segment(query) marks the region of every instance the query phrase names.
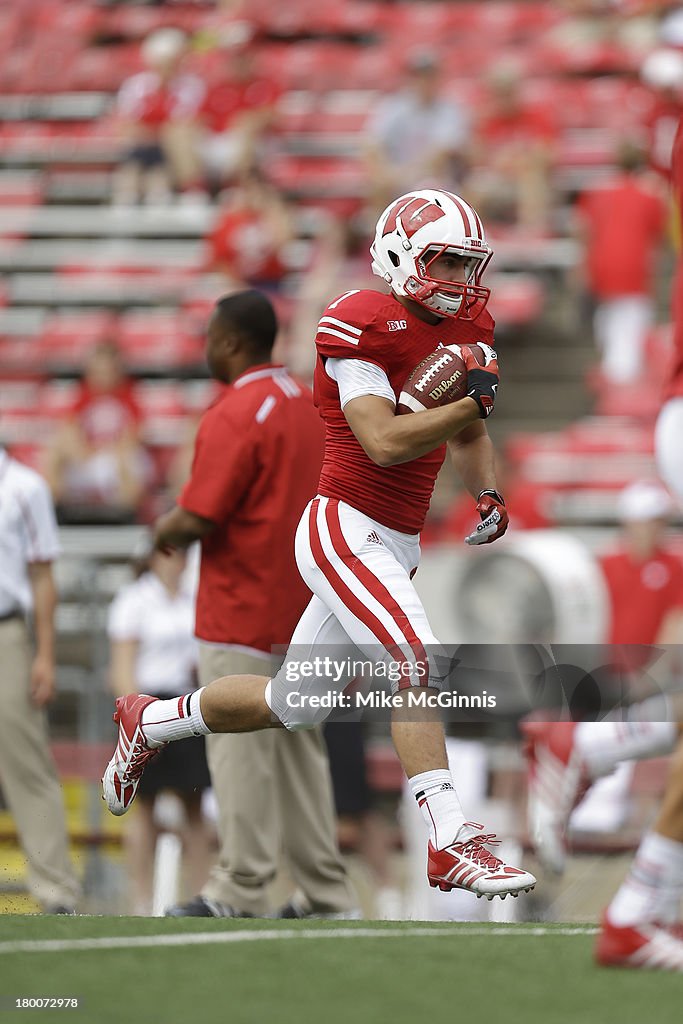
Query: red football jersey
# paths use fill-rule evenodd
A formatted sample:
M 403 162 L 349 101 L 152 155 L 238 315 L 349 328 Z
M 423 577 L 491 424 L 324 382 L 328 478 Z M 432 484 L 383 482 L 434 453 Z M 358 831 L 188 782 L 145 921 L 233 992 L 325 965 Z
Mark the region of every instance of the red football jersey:
M 251 368 L 226 389 L 201 418 L 191 475 L 178 501 L 182 507 L 217 524 L 201 542 L 201 562 L 196 613 L 196 635 L 200 640 L 269 651 L 273 645 L 286 645 L 311 595 L 299 574 L 294 555 L 294 534 L 306 504 L 315 494 L 322 457 L 323 430 L 309 391 L 282 368 L 270 365 Z
M 678 262 L 672 289 L 672 319 L 674 327 L 674 363 L 672 375 L 665 398 L 683 397 L 683 252 L 679 251 Z M 677 211 L 679 242 L 683 246 L 683 117 L 679 124 L 674 144 L 671 173 L 674 202 Z
M 389 467 L 380 467 L 369 458 L 353 433 L 341 408 L 337 383 L 327 375 L 324 364 L 327 357 L 360 359 L 375 364 L 384 370 L 397 399 L 405 381 L 416 365 L 441 344 L 473 344 L 480 341 L 492 346 L 494 321 L 486 309 L 475 322 L 445 318 L 433 326 L 419 319 L 392 296 L 369 290 L 346 292 L 328 305 L 319 323 L 316 337 L 317 359 L 314 377 L 314 395 L 326 428 L 325 452 L 319 487 L 320 495 L 342 500 L 382 524 L 404 533 L 417 534 L 424 524 L 436 478 L 445 456 L 446 445 L 412 461 Z

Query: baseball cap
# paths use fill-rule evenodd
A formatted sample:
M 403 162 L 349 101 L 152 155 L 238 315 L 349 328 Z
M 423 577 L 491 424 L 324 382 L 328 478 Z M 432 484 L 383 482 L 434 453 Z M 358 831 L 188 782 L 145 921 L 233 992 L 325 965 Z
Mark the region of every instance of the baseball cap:
M 617 516 L 623 522 L 638 522 L 661 518 L 667 518 L 674 512 L 674 502 L 664 486 L 655 481 L 636 481 L 625 488 L 619 495 L 617 502 Z

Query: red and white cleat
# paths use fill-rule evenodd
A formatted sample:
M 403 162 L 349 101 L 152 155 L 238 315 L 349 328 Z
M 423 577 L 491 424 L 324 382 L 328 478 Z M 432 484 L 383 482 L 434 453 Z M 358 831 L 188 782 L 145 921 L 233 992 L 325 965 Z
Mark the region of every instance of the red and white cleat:
M 574 743 L 577 722 L 549 722 L 529 721 L 521 723 L 521 730 L 526 740 L 524 750 L 529 765 L 528 788 L 528 820 L 529 836 L 539 860 L 545 869 L 558 875 L 564 872 L 566 861 L 566 832 L 570 814 L 591 785 L 591 780 Z
M 683 935 L 680 926 L 667 926 L 650 923 L 629 927 L 618 927 L 610 923 L 605 914 L 601 923 L 601 928 L 595 945 L 595 960 L 602 966 L 622 967 L 673 971 L 683 973 Z
M 497 895 L 503 899 L 509 894 L 516 897 L 522 891 L 527 892 L 534 888 L 537 879 L 527 871 L 507 865 L 486 847 L 499 842 L 493 834 L 483 834 L 481 825 L 467 821 L 461 826 L 453 844 L 437 851 L 430 842 L 428 849 L 428 879 L 431 886 L 446 891 L 456 888 L 472 892 L 479 897 L 486 896 L 490 901 Z
M 130 694 L 116 700 L 116 710 L 112 718 L 119 726 L 117 747 L 112 758 L 106 768 L 102 779 L 103 797 L 110 812 L 118 816 L 125 814 L 133 803 L 144 767 L 162 749 L 161 745 L 153 748 L 148 745 L 141 726 L 141 718 L 143 709 L 158 698 L 142 695 Z

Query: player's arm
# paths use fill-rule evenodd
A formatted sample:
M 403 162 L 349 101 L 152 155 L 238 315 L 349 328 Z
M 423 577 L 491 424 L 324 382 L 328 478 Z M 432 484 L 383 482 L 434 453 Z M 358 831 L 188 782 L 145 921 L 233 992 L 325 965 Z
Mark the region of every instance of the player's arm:
M 387 467 L 410 461 L 430 452 L 479 419 L 481 414 L 476 401 L 468 397 L 452 404 L 418 413 L 396 416 L 394 406 L 388 399 L 373 395 L 363 395 L 348 402 L 344 407 L 344 413 L 352 431 L 370 459 L 379 466 Z
M 188 548 L 195 540 L 200 540 L 214 529 L 216 524 L 212 521 L 187 510 L 179 505 L 177 505 L 167 513 L 161 516 L 154 525 L 153 534 L 154 546 L 162 551 L 174 548 Z
M 496 490 L 495 459 L 494 448 L 483 421 L 479 420 L 464 429 L 448 441 L 449 454 L 453 465 L 467 491 L 477 500 L 482 491 L 490 489 Z
M 480 421 L 468 427 L 447 442 L 451 460 L 465 487 L 476 501 L 475 512 L 479 514 L 480 521 L 465 539 L 466 544 L 473 545 L 492 543 L 506 532 L 509 521 L 504 499 L 497 489 L 495 470 L 495 455 L 493 446 L 484 423 Z

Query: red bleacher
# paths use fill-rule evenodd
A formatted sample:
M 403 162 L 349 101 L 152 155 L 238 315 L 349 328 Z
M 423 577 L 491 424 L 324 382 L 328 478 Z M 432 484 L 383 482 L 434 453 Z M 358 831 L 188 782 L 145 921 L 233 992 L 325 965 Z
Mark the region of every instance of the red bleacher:
M 0 288 L 0 309 L 26 311 L 26 318 L 0 324 L 0 373 L 17 385 L 3 404 L 6 425 L 17 446 L 29 449 L 44 429 L 45 416 L 58 415 L 69 389 L 60 383 L 40 392 L 40 416 L 19 396 L 32 394 L 24 375 L 40 379 L 49 369 L 76 375 L 91 344 L 105 337 L 116 338 L 136 375 L 190 374 L 203 364 L 203 332 L 210 303 L 202 296 L 200 258 L 190 244 L 166 261 L 136 245 L 134 232 L 108 222 L 110 245 L 83 247 L 84 258 L 74 255 L 77 243 L 59 248 L 57 229 L 42 226 L 35 212 L 65 191 L 103 192 L 121 149 L 111 105 L 121 81 L 140 68 L 139 44 L 153 29 L 171 25 L 204 35 L 190 62 L 207 78 L 220 73 L 225 55 L 203 45 L 230 17 L 210 3 L 176 3 L 155 7 L 25 0 L 20 4 L 0 3 L 0 93 L 9 113 L 0 122 L 0 209 L 13 213 L 5 229 L 0 216 L 0 252 L 6 277 Z M 400 86 L 407 56 L 429 47 L 443 58 L 446 92 L 475 115 L 485 100 L 486 74 L 511 57 L 524 72 L 526 98 L 552 108 L 560 130 L 555 159 L 558 188 L 571 192 L 610 167 L 616 139 L 643 126 L 652 100 L 636 74 L 643 52 L 616 34 L 579 47 L 565 43 L 571 12 L 562 6 L 524 0 L 451 3 L 385 3 L 380 0 L 253 2 L 248 10 L 257 32 L 257 58 L 261 71 L 277 80 L 281 88 L 274 150 L 269 159 L 269 174 L 297 203 L 302 214 L 326 210 L 343 217 L 360 207 L 367 188 L 360 156 L 363 130 L 374 99 Z M 631 468 L 649 470 L 653 417 L 659 402 L 667 342 L 665 330 L 652 334 L 660 373 L 632 389 L 600 388 L 592 376 L 596 417 L 587 424 L 538 438 L 514 436 L 509 445 L 522 471 L 537 479 L 555 475 L 558 489 L 589 485 L 607 465 L 607 491 Z M 538 319 L 547 298 L 547 285 L 533 264 L 516 261 L 514 239 L 501 237 L 491 307 L 499 323 L 517 327 Z M 173 382 L 168 389 L 141 386 L 150 440 L 159 445 L 202 406 L 201 387 L 190 404 Z M 190 214 L 170 237 L 192 241 L 206 231 L 205 219 L 194 233 Z M 561 252 L 556 266 L 567 269 L 567 255 Z

